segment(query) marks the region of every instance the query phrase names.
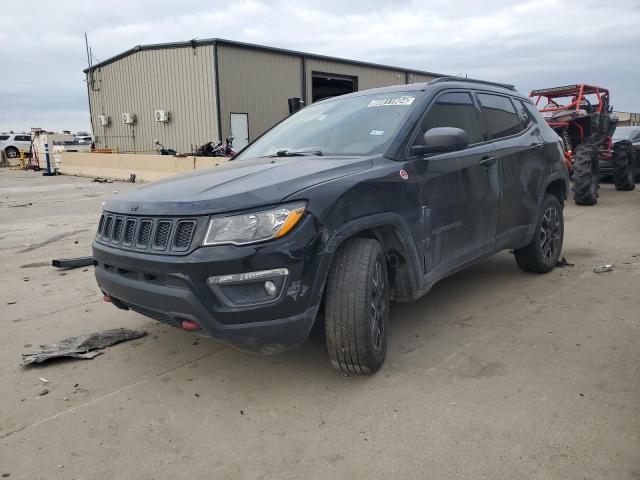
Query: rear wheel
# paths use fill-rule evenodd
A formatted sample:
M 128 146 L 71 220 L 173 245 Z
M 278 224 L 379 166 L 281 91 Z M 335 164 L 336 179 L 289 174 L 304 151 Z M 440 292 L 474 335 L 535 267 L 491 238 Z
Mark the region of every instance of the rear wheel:
M 327 282 L 325 304 L 325 330 L 327 350 L 332 364 L 337 370 L 356 375 L 374 374 L 380 367 L 386 357 L 390 293 L 385 254 L 380 243 L 374 239 L 356 238 L 347 241 L 336 254 Z
M 597 203 L 599 184 L 599 164 L 598 151 L 596 145 L 580 144 L 574 149 L 573 166 L 573 184 L 574 200 L 577 205 L 593 205 Z
M 613 147 L 612 161 L 614 170 L 614 174 L 613 179 L 617 190 L 624 191 L 629 191 L 635 188 L 633 165 L 633 147 L 631 143 L 624 141 L 615 144 Z
M 533 239 L 529 245 L 514 252 L 517 264 L 525 271 L 537 273 L 547 273 L 555 267 L 561 252 L 563 242 L 564 228 L 562 205 L 556 196 L 546 193 L 539 214 L 538 221 Z

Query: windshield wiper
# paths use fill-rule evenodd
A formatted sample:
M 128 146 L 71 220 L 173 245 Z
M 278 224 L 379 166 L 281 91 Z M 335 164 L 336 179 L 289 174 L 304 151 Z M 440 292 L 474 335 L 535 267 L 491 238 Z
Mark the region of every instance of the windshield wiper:
M 281 150 L 274 153 L 276 154 L 266 155 L 267 158 L 287 157 L 306 156 L 322 156 L 323 152 L 319 150 L 315 151 L 297 151 Z

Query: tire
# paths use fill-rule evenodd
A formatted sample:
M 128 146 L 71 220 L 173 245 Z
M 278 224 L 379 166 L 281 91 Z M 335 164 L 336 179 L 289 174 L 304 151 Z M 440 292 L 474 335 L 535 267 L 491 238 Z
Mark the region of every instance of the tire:
M 355 238 L 346 242 L 337 252 L 328 276 L 325 301 L 325 334 L 327 350 L 332 364 L 336 370 L 355 375 L 367 375 L 375 373 L 382 365 L 386 356 L 390 293 L 385 254 L 379 242 L 373 239 Z
M 580 144 L 574 149 L 573 166 L 573 184 L 574 200 L 577 205 L 593 205 L 597 203 L 599 184 L 599 160 L 597 147 L 589 144 Z
M 612 161 L 614 169 L 614 174 L 613 179 L 617 190 L 622 191 L 632 191 L 635 187 L 635 183 L 633 167 L 633 146 L 628 142 L 623 141 L 614 144 L 613 148 Z
M 17 148 L 13 147 L 7 147 L 5 150 L 5 152 L 8 158 L 14 159 L 19 157 L 19 152 Z
M 545 194 L 539 215 L 534 237 L 530 244 L 514 252 L 516 261 L 519 267 L 528 272 L 539 273 L 546 273 L 552 270 L 555 266 L 561 253 L 564 233 L 564 226 L 562 205 L 556 196 L 549 194 Z

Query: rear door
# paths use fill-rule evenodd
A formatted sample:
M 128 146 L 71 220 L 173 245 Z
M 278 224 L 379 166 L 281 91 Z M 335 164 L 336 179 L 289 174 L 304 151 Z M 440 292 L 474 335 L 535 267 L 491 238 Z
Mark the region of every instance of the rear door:
M 544 159 L 544 145 L 539 129 L 520 101 L 505 95 L 478 91 L 476 94 L 489 135 L 497 151 L 502 194 L 500 203 L 497 233 L 497 247 L 501 249 L 519 245 L 535 228 L 538 212 L 538 202 L 543 180 L 546 178 L 546 163 Z
M 463 129 L 468 133 L 470 145 L 465 150 L 429 156 L 415 161 L 423 163 L 420 185 L 420 197 L 425 216 L 428 220 L 425 231 L 427 250 L 426 266 L 430 276 L 437 277 L 485 253 L 493 250 L 498 217 L 499 199 L 499 181 L 495 148 L 485 141 L 478 111 L 468 90 L 444 91 L 438 96 L 427 111 L 415 136 L 414 145 L 421 144 L 425 131 L 437 127 L 454 127 Z

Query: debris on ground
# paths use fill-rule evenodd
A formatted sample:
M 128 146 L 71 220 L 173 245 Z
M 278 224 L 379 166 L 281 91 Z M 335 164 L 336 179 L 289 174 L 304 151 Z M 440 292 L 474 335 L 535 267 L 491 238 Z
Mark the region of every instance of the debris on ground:
M 95 177 L 93 180 L 93 182 L 104 183 L 113 183 L 113 181 L 114 180 L 103 177 Z
M 49 390 L 45 388 L 46 389 L 44 389 L 39 392 L 39 396 L 43 396 L 48 394 L 49 392 Z
M 564 256 L 556 262 L 556 267 L 564 267 L 566 266 L 573 267 L 575 264 L 568 262 Z
M 593 272 L 596 273 L 601 273 L 610 272 L 614 270 L 615 266 L 611 264 L 606 264 L 602 265 L 598 265 L 593 267 Z
M 82 257 L 66 259 L 52 259 L 52 266 L 58 268 L 74 268 L 88 266 L 93 265 L 93 258 L 89 256 L 87 257 Z
M 132 173 L 129 178 L 126 182 L 129 183 L 135 183 L 136 179 L 136 174 Z
M 91 359 L 104 353 L 103 349 L 121 342 L 139 338 L 146 335 L 146 331 L 123 329 L 112 329 L 94 333 L 66 338 L 56 343 L 49 345 L 40 345 L 41 350 L 22 354 L 23 358 L 22 364 L 23 366 L 42 363 L 51 359 L 64 357 L 86 359 Z
M 39 380 L 44 383 L 46 384 L 50 382 L 49 381 L 43 377 L 40 377 Z

